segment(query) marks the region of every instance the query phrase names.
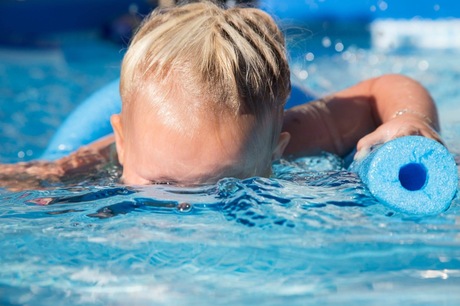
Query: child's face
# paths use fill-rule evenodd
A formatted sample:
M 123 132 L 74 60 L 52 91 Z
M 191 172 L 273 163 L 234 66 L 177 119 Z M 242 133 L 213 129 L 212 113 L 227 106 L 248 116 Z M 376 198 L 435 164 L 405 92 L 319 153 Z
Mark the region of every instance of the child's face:
M 136 101 L 136 107 L 120 115 L 114 115 L 112 119 L 117 143 L 117 149 L 120 162 L 123 166 L 123 182 L 132 185 L 143 185 L 157 183 L 170 183 L 182 185 L 190 185 L 212 183 L 224 177 L 244 178 L 254 176 L 270 176 L 272 160 L 280 157 L 289 139 L 284 133 L 280 137 L 280 142 L 274 149 L 267 146 L 255 149 L 251 149 L 255 143 L 265 144 L 269 141 L 260 141 L 259 137 L 270 137 L 267 132 L 254 132 L 253 116 L 241 116 L 236 123 L 234 118 L 221 118 L 217 121 L 211 119 L 209 113 L 189 114 L 182 105 L 176 105 L 171 123 L 171 115 L 167 118 L 147 109 L 147 103 Z M 180 128 L 171 128 L 171 124 L 180 124 Z

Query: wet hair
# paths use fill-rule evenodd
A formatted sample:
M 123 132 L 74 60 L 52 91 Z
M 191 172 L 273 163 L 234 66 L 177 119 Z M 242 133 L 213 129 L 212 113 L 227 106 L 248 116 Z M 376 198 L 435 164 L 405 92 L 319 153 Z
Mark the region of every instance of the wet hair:
M 266 13 L 258 9 L 246 7 L 238 7 L 226 8 L 210 1 L 184 4 L 170 8 L 154 10 L 143 22 L 133 39 L 123 60 L 120 89 L 124 108 L 128 108 L 141 92 L 157 88 L 154 95 L 158 107 L 169 107 L 160 103 L 175 94 L 180 90 L 190 96 L 201 97 L 200 102 L 188 107 L 210 112 L 239 115 L 244 114 L 254 115 L 259 120 L 266 119 L 275 120 L 275 134 L 280 132 L 284 106 L 291 89 L 290 76 L 283 35 L 272 18 Z

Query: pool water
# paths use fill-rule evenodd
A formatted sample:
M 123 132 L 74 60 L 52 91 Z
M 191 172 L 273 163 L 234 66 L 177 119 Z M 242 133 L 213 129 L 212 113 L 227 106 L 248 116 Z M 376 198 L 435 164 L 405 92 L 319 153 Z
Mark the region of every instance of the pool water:
M 294 304 L 379 305 L 383 304 L 428 305 L 433 304 L 456 305 L 460 297 L 460 204 L 457 197 L 446 212 L 433 216 L 418 217 L 397 213 L 375 201 L 355 174 L 346 171 L 342 160 L 329 154 L 290 161 L 284 160 L 274 164 L 274 178 L 251 178 L 246 180 L 224 179 L 215 185 L 191 188 L 179 188 L 171 186 L 150 186 L 139 188 L 119 185 L 109 177 L 50 189 L 15 192 L 0 189 L 0 305 L 18 305 L 88 304 L 93 305 L 222 305 L 255 304 L 267 305 Z M 120 47 L 86 34 L 60 38 L 57 46 L 15 50 L 4 48 L 0 50 L 1 162 L 29 160 L 39 156 L 53 132 L 72 109 L 88 95 L 117 76 L 122 52 Z M 354 40 L 339 39 L 323 34 L 296 42 L 292 56 L 292 72 L 299 81 L 319 95 L 336 91 L 365 78 L 391 72 L 403 73 L 413 77 L 429 88 L 439 107 L 444 138 L 453 155 L 460 153 L 459 50 L 403 49 L 390 52 L 371 48 L 358 37 Z

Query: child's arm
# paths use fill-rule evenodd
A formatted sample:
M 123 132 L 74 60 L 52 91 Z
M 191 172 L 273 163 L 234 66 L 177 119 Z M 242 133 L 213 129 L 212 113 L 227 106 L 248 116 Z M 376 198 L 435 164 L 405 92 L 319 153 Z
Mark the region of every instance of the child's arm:
M 399 137 L 407 135 L 422 135 L 440 141 L 437 111 L 434 102 L 426 89 L 417 82 L 407 77 L 399 75 L 386 75 L 376 78 L 367 80 L 323 99 L 295 107 L 286 111 L 283 129 L 291 134 L 291 140 L 285 152 L 286 155 L 295 155 L 316 154 L 320 151 L 327 151 L 343 156 L 352 151 L 357 144 L 357 155 L 365 155 L 372 146 Z
M 11 190 L 37 189 L 48 186 L 53 183 L 61 182 L 64 177 L 68 179 L 97 170 L 98 168 L 114 158 L 111 155 L 113 151 L 109 148 L 114 141 L 113 135 L 101 139 L 87 146 L 83 147 L 67 156 L 55 161 L 38 161 L 24 162 L 13 164 L 0 164 L 0 187 L 6 187 Z

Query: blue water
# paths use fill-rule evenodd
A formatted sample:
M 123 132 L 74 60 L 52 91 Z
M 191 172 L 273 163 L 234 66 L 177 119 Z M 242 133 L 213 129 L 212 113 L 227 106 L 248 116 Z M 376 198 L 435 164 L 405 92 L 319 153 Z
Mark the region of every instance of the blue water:
M 116 305 L 226 305 L 253 304 L 380 305 L 384 304 L 427 305 L 435 304 L 456 305 L 460 297 L 460 203 L 456 197 L 448 211 L 435 216 L 417 217 L 397 213 L 376 202 L 355 175 L 344 170 L 342 159 L 327 155 L 274 164 L 275 175 L 272 179 L 253 178 L 245 180 L 224 179 L 215 185 L 192 188 L 157 186 L 134 188 L 119 185 L 110 176 L 51 189 L 14 192 L 0 189 L 0 305 L 44 305 L 67 304 Z M 7 162 L 27 160 L 39 156 L 53 132 L 72 109 L 93 91 L 117 76 L 123 51 L 119 46 L 103 41 L 92 35 L 56 37 L 57 45 L 35 49 L 0 49 L 0 127 L 1 133 L 0 161 Z M 363 79 L 389 72 L 401 72 L 414 77 L 430 89 L 439 106 L 444 138 L 452 153 L 460 154 L 459 50 L 400 50 L 385 52 L 370 48 L 365 38 L 338 37 L 319 32 L 315 37 L 296 43 L 295 48 L 313 51 L 313 56 L 299 51 L 292 55 L 293 75 L 317 94 L 325 94 L 345 87 Z
M 455 204 L 449 211 L 438 216 L 418 218 L 395 214 L 372 200 L 356 176 L 341 170 L 333 157 L 318 159 L 309 159 L 293 164 L 275 165 L 279 176 L 290 180 L 254 178 L 242 181 L 226 179 L 213 186 L 190 189 L 154 186 L 136 190 L 120 186 L 98 186 L 61 190 L 6 193 L 1 196 L 1 278 L 0 293 L 4 302 L 24 304 L 52 304 L 65 300 L 67 304 L 87 303 L 100 305 L 129 303 L 169 305 L 262 304 L 342 304 L 394 302 L 427 303 L 442 301 L 453 305 L 458 299 L 460 255 L 458 233 L 459 206 Z M 302 168 L 319 170 L 315 172 L 296 171 Z M 46 206 L 35 204 L 49 202 L 52 197 L 55 201 Z

